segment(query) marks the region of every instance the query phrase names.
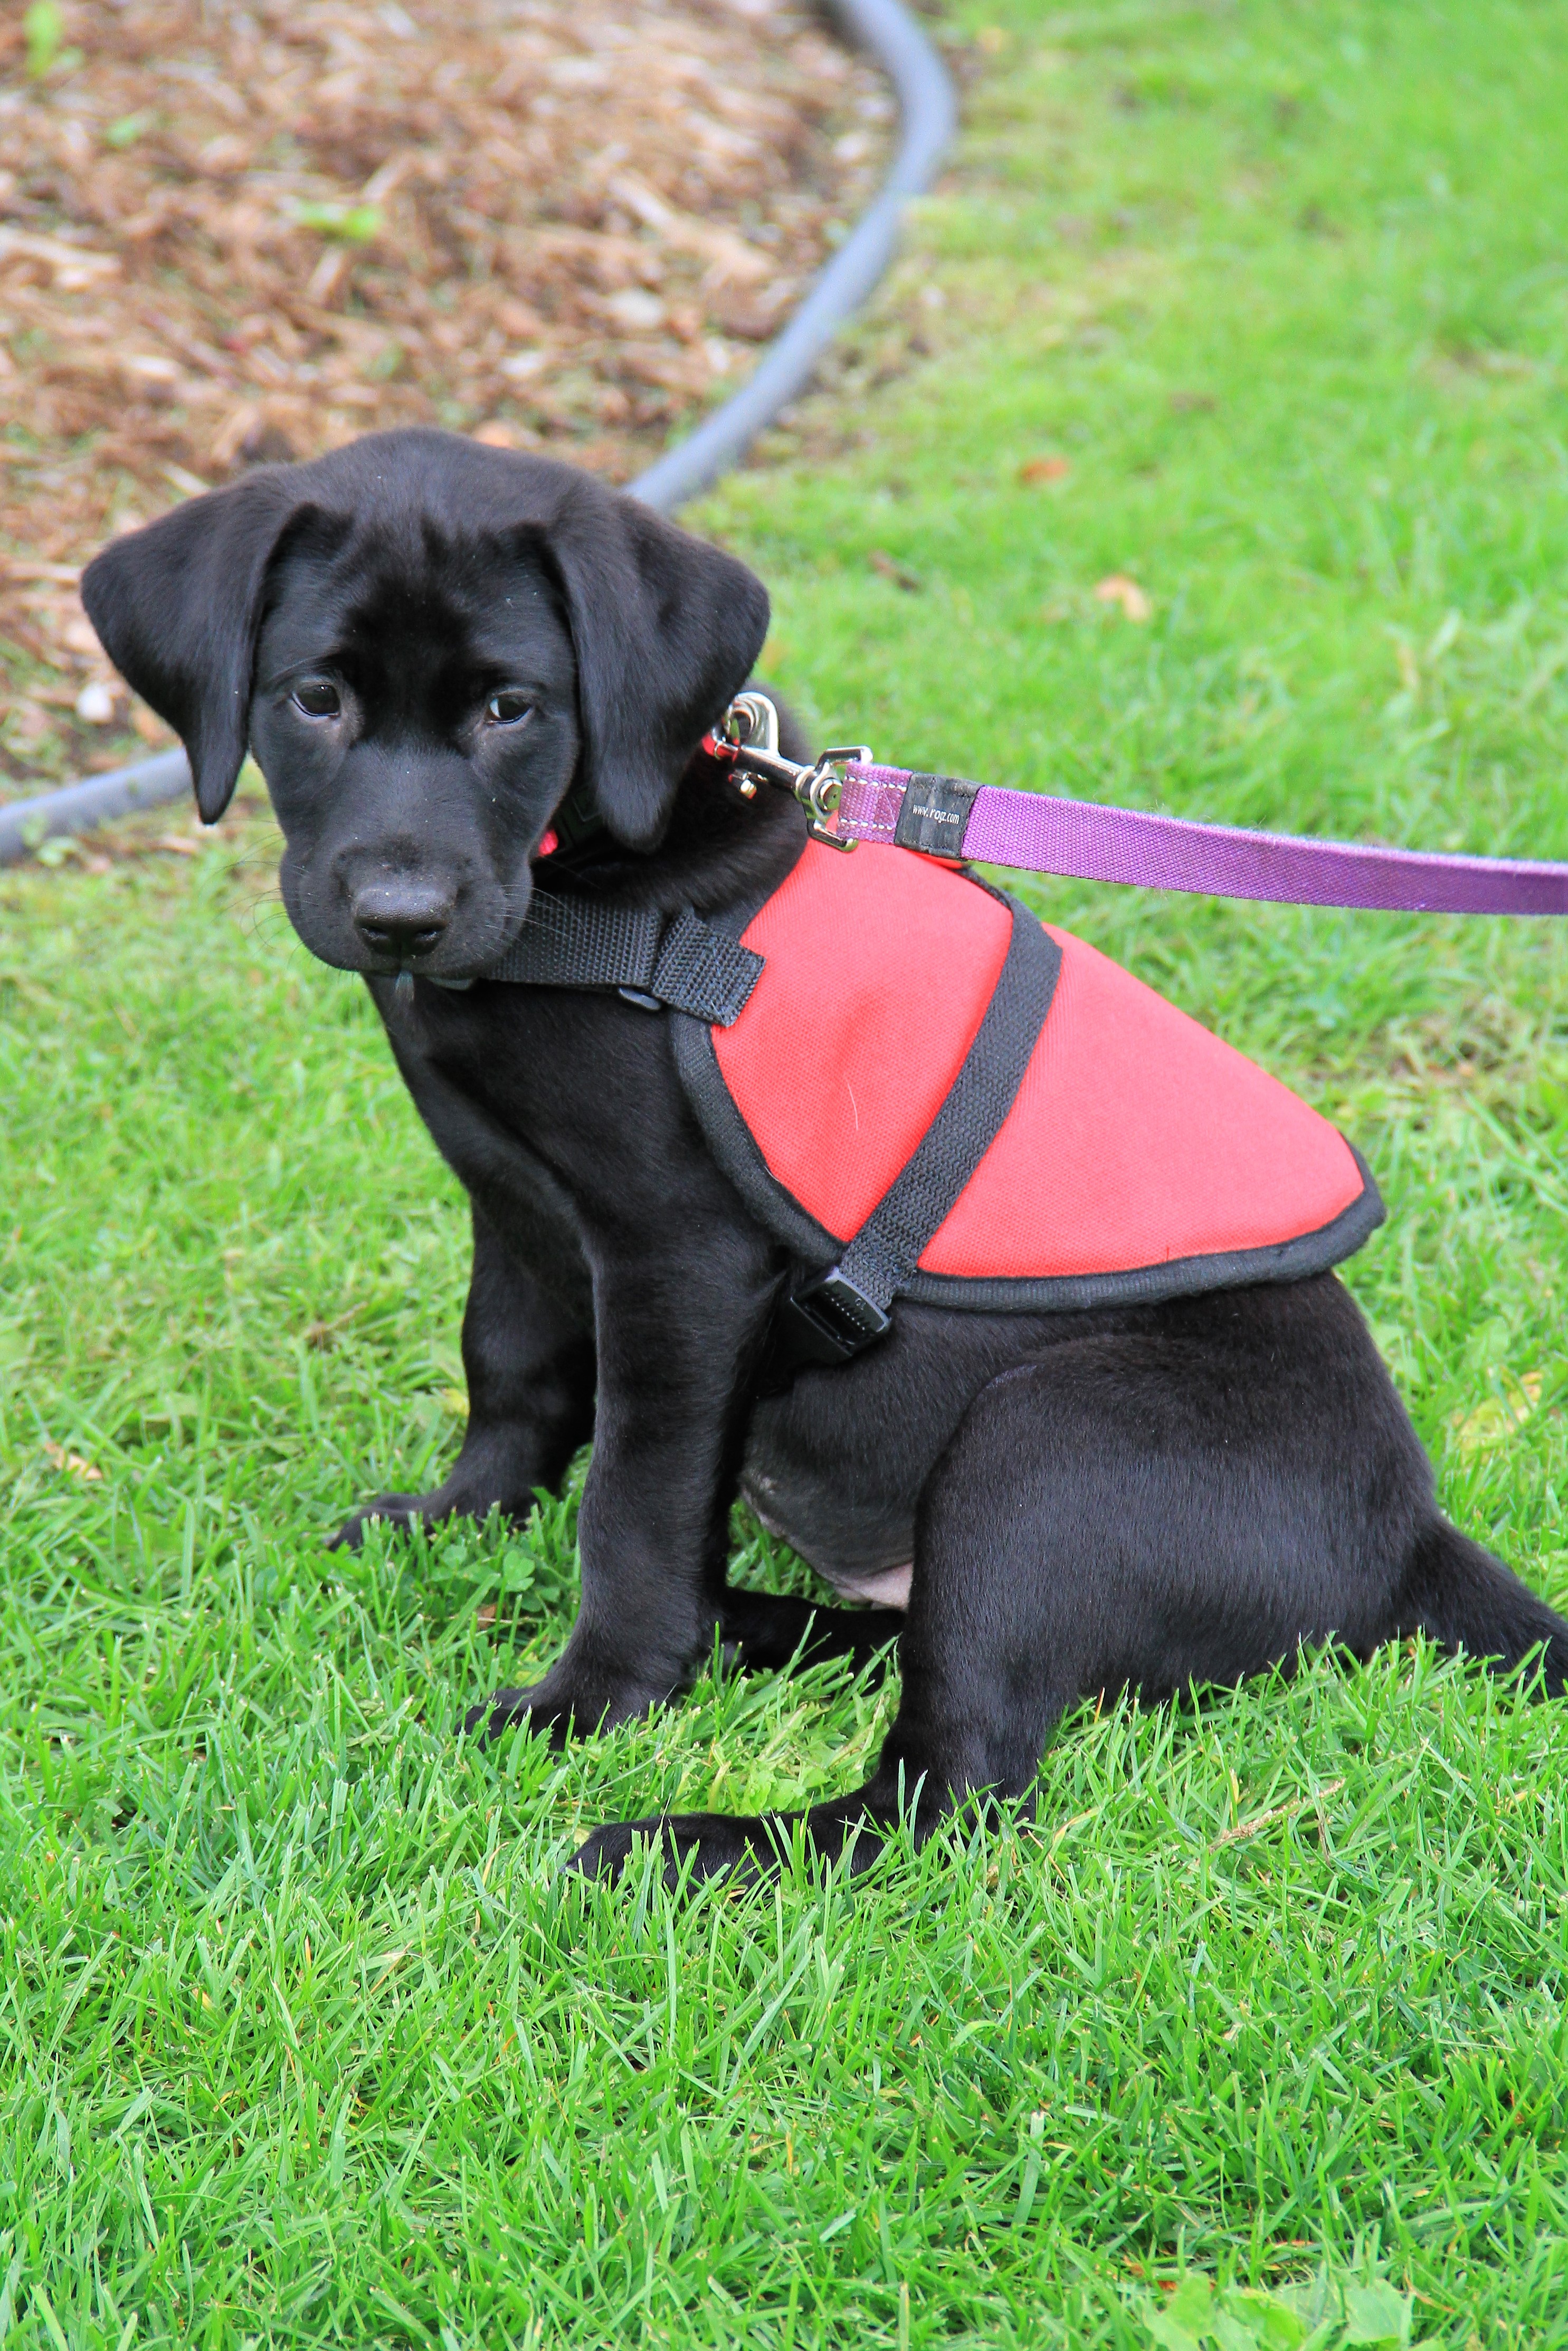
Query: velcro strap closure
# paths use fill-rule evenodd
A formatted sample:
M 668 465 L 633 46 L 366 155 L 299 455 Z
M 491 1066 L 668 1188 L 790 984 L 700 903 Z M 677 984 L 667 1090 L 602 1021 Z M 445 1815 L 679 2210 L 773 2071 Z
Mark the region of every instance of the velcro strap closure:
M 764 967 L 764 957 L 699 919 L 690 909 L 684 909 L 671 921 L 661 940 L 649 992 L 670 1006 L 727 1029 L 738 1018 Z
M 670 917 L 657 911 L 619 908 L 585 897 L 536 890 L 519 938 L 485 977 L 507 984 L 590 989 L 630 989 L 716 1026 L 730 1027 L 739 1016 L 764 966 L 764 958 L 684 908 Z

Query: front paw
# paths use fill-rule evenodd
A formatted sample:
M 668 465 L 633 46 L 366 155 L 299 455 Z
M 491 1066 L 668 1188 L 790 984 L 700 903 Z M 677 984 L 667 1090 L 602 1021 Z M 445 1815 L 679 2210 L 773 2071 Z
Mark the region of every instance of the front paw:
M 662 1847 L 664 1884 L 673 1890 L 686 1875 L 692 1882 L 727 1873 L 742 1883 L 753 1882 L 777 1870 L 789 1832 L 782 1816 L 771 1823 L 759 1817 L 746 1819 L 713 1813 L 657 1817 L 603 1826 L 593 1833 L 566 1865 L 569 1870 L 591 1878 L 619 1879 L 640 1841 Z
M 466 1711 L 462 1727 L 465 1737 L 477 1735 L 482 1744 L 489 1744 L 511 1729 L 548 1735 L 553 1748 L 562 1749 L 570 1737 L 585 1737 L 649 1714 L 669 1696 L 668 1691 L 653 1691 L 633 1685 L 618 1685 L 612 1688 L 563 1685 L 552 1672 L 539 1686 L 501 1689 Z
M 370 1525 L 375 1521 L 395 1528 L 425 1523 L 432 1497 L 389 1492 L 380 1495 L 354 1513 L 329 1541 L 327 1548 L 360 1551 Z
M 469 1708 L 463 1718 L 462 1731 L 465 1738 L 477 1735 L 482 1744 L 490 1744 L 508 1729 L 520 1729 L 550 1735 L 551 1744 L 559 1748 L 565 1743 L 569 1722 L 547 1704 L 536 1710 L 535 1701 L 541 1692 L 536 1687 L 501 1688 L 489 1698 Z

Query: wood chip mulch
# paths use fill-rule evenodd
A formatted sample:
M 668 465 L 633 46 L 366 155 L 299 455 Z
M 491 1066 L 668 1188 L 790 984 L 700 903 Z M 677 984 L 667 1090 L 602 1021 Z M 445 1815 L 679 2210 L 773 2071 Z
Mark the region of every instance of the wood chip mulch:
M 0 799 L 122 760 L 168 738 L 112 678 L 76 598 L 78 567 L 104 538 L 257 463 L 312 455 L 372 428 L 423 421 L 570 457 L 624 480 L 742 376 L 881 178 L 895 121 L 884 84 L 792 0 L 48 0 L 0 17 Z

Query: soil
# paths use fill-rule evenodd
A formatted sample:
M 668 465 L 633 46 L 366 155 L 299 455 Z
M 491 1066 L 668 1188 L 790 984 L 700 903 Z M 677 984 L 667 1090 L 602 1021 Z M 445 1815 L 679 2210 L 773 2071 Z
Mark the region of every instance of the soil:
M 468 0 L 461 11 L 423 0 L 45 0 L 0 25 L 0 798 L 122 761 L 170 739 L 110 673 L 75 593 L 80 565 L 104 539 L 257 464 L 314 455 L 372 428 L 423 422 L 567 456 L 623 481 L 739 380 L 881 178 L 894 122 L 884 85 L 793 0 Z

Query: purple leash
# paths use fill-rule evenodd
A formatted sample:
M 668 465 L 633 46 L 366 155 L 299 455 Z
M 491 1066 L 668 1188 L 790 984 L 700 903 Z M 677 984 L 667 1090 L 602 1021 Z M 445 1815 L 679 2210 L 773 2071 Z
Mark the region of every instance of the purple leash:
M 866 841 L 1033 872 L 1251 900 L 1364 909 L 1500 914 L 1568 914 L 1568 863 L 1439 854 L 1252 831 L 852 761 L 846 763 L 834 830 L 841 841 Z

